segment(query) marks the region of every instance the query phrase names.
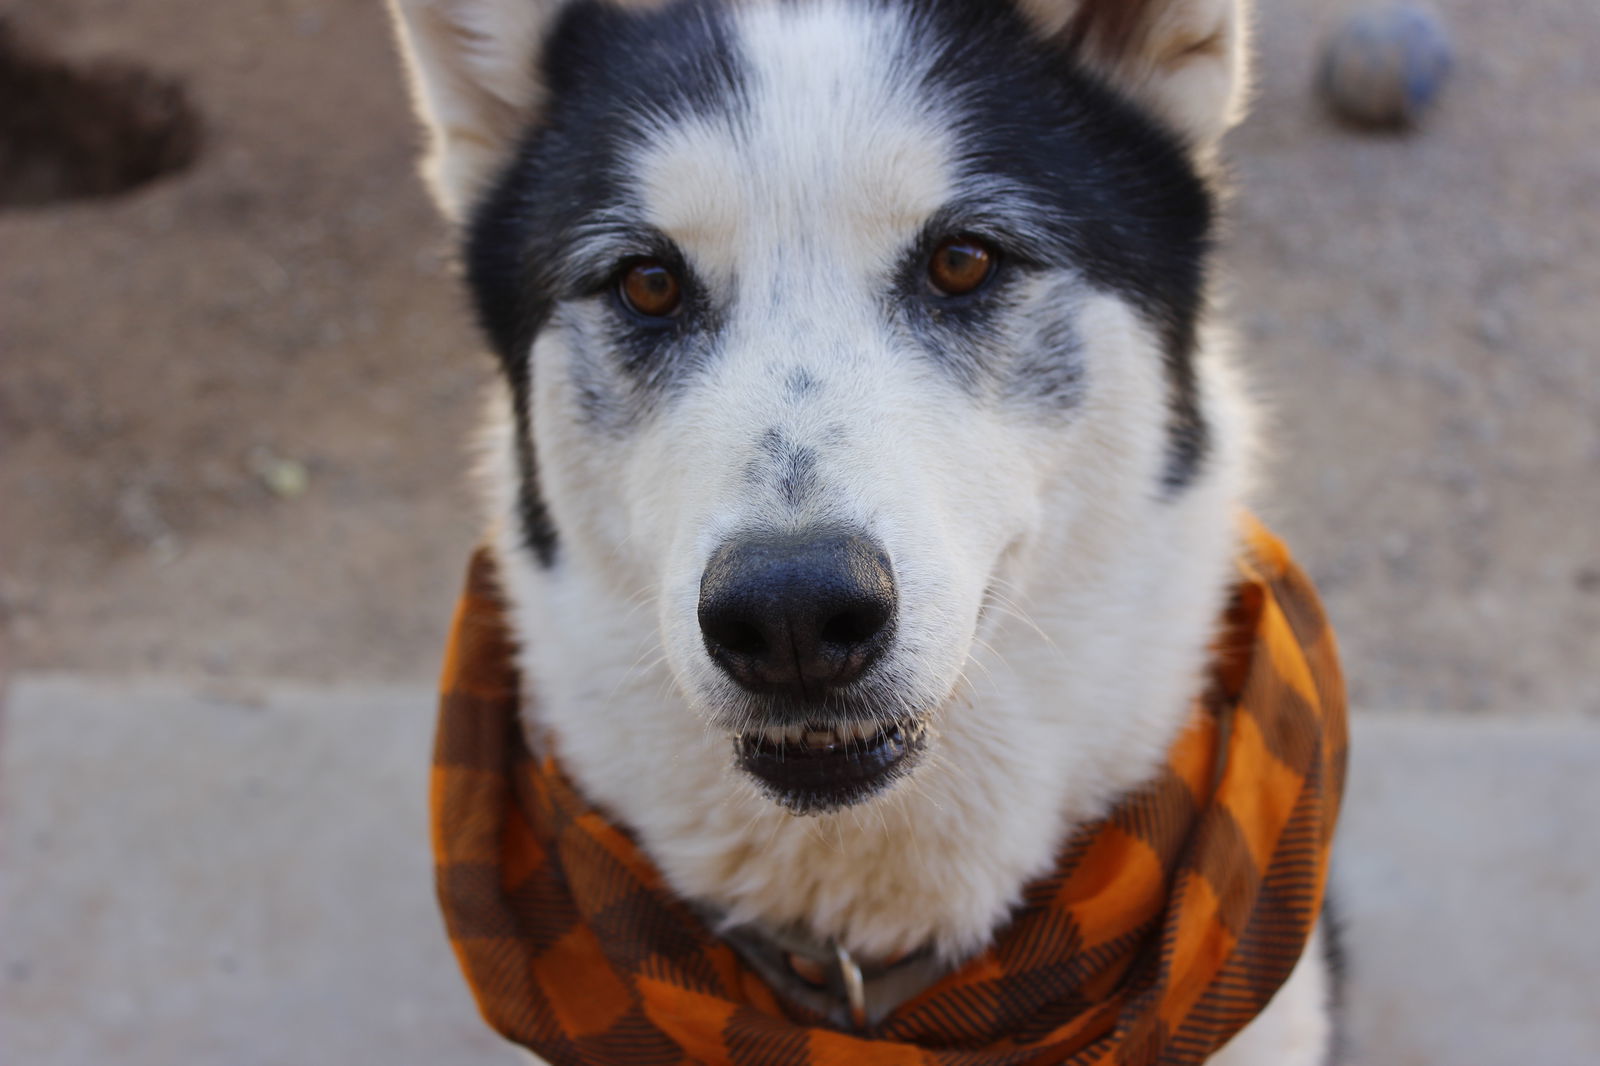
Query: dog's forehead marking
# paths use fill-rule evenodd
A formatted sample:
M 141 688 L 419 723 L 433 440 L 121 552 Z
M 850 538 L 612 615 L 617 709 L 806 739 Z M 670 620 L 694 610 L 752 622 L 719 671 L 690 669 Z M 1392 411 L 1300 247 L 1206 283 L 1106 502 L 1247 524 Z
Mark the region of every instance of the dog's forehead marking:
M 761 263 L 775 267 L 778 252 L 789 262 L 868 272 L 882 267 L 952 195 L 954 154 L 948 124 L 940 124 L 929 96 L 916 90 L 921 79 L 907 69 L 910 28 L 903 14 L 889 8 L 824 2 L 809 6 L 757 5 L 738 9 L 729 16 L 747 91 L 741 105 L 716 113 L 687 116 L 655 130 L 632 160 L 639 198 L 649 222 L 679 244 L 699 271 L 723 282 Z

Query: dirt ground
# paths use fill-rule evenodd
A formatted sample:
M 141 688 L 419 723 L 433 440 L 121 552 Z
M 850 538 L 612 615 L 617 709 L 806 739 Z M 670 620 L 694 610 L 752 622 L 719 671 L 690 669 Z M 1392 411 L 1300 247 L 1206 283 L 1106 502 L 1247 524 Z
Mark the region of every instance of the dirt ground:
M 203 674 L 220 680 L 431 677 L 457 580 L 478 521 L 461 470 L 479 389 L 488 375 L 450 271 L 448 241 L 414 177 L 415 136 L 382 10 L 376 0 L 163 0 L 0 0 L 7 13 L 72 57 L 118 55 L 182 79 L 206 124 L 206 143 L 193 170 L 120 199 L 0 212 L 0 614 L 16 669 Z M 1600 712 L 1600 192 L 1600 11 L 1587 0 L 1447 4 L 1460 64 L 1438 111 L 1417 135 L 1376 136 L 1342 128 L 1322 115 L 1308 91 L 1315 47 L 1338 5 L 1290 0 L 1263 5 L 1258 105 L 1230 145 L 1239 186 L 1226 254 L 1242 346 L 1274 414 L 1263 507 L 1320 583 L 1344 643 L 1355 703 L 1368 708 Z

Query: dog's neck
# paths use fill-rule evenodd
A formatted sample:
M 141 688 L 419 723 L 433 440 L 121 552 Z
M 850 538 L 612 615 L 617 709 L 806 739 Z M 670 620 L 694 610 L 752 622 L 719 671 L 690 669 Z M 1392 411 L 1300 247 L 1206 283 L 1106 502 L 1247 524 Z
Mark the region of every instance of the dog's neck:
M 984 623 L 961 684 L 937 714 L 929 758 L 906 780 L 864 804 L 829 814 L 798 818 L 763 795 L 734 764 L 731 737 L 712 728 L 685 702 L 660 655 L 656 619 L 574 551 L 550 570 L 542 568 L 517 546 L 508 522 L 496 545 L 519 638 L 528 725 L 551 738 L 568 773 L 590 798 L 631 829 L 676 891 L 736 927 L 800 928 L 869 962 L 927 949 L 953 961 L 983 947 L 1017 901 L 1023 885 L 1049 868 L 1066 833 L 1148 778 L 1186 720 L 1231 572 L 1243 442 L 1221 441 L 1211 473 L 1177 501 L 1115 500 L 1033 544 L 1011 579 L 1009 601 Z M 1237 402 L 1219 379 L 1217 404 Z

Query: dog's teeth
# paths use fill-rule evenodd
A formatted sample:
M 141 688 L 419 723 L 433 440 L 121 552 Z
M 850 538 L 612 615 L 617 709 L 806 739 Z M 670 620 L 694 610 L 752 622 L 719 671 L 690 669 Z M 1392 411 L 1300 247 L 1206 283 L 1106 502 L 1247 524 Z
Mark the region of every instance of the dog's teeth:
M 739 734 L 740 738 L 758 739 L 771 747 L 802 747 L 820 750 L 889 740 L 904 744 L 918 740 L 928 729 L 923 722 L 886 723 L 868 720 L 846 722 L 831 726 L 817 724 L 784 726 L 776 725 Z

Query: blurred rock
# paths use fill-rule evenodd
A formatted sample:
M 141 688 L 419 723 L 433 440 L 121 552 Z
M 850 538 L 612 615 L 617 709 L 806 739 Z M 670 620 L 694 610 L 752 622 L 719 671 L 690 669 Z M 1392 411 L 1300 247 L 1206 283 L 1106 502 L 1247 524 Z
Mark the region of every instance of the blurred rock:
M 1324 46 L 1318 88 L 1333 111 L 1345 119 L 1366 125 L 1396 127 L 1415 124 L 1435 101 L 1453 65 L 1453 50 L 1440 20 L 1431 9 L 1415 3 L 1389 3 L 1359 11 L 1343 23 Z
M 266 448 L 257 448 L 252 450 L 249 463 L 251 469 L 266 488 L 279 498 L 292 499 L 302 496 L 309 487 L 310 473 L 305 464 L 295 459 L 278 456 Z

